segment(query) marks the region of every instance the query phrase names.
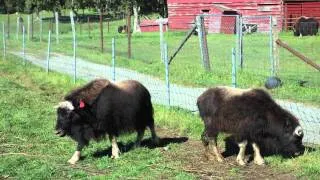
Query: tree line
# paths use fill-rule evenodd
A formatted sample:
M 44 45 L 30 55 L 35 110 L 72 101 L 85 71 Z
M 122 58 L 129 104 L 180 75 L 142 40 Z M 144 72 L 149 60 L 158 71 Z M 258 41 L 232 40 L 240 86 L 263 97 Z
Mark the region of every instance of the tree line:
M 80 11 L 84 12 L 85 9 L 91 9 L 104 12 L 112 16 L 116 15 L 118 13 L 134 13 L 143 14 L 154 13 L 154 12 L 158 13 L 163 17 L 167 17 L 167 0 L 0 0 L 0 13 L 5 13 L 9 14 L 17 12 L 24 13 L 34 13 L 39 14 L 42 10 L 56 12 L 60 13 L 62 9 L 71 9 L 78 17 Z

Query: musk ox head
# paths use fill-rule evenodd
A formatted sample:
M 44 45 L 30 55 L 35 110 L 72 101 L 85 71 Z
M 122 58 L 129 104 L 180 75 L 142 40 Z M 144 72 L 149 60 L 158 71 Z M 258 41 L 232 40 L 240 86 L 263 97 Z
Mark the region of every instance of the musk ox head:
M 76 114 L 72 111 L 75 109 L 73 105 L 70 101 L 63 101 L 65 102 L 60 102 L 58 106 L 56 106 L 57 110 L 57 118 L 56 127 L 55 125 L 56 134 L 62 137 L 66 135 L 66 134 L 70 134 L 72 121 L 73 117 Z
M 302 140 L 304 135 L 302 127 L 299 125 L 298 125 L 294 127 L 285 127 L 283 136 L 279 138 L 279 142 L 278 142 L 281 148 L 281 151 L 284 156 L 292 157 L 300 155 L 304 152 L 304 145 L 303 147 Z
M 95 119 L 90 110 L 90 106 L 82 101 L 81 101 L 75 105 L 73 104 L 69 101 L 63 101 L 65 102 L 60 102 L 58 106 L 56 107 L 57 109 L 57 119 L 55 128 L 56 132 L 56 134 L 62 137 L 66 135 L 77 141 L 80 138 L 84 138 L 88 140 L 93 137 L 94 137 L 94 132 L 92 126 L 90 126 L 90 123 L 94 123 Z
M 271 128 L 277 133 L 271 134 L 269 134 L 262 139 L 261 140 L 260 144 L 266 149 L 266 153 L 269 154 L 279 153 L 286 157 L 292 157 L 297 156 L 303 154 L 304 150 L 304 145 L 303 147 L 302 141 L 304 134 L 303 130 L 297 119 L 292 115 L 289 112 L 285 111 L 285 114 L 283 124 L 281 122 L 280 124 L 276 123 L 276 127 Z

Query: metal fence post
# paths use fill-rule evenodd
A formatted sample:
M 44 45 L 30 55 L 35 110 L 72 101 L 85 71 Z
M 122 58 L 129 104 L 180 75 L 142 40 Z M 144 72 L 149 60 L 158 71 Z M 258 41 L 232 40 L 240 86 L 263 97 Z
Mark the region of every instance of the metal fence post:
M 198 33 L 200 45 L 200 49 L 201 55 L 203 66 L 207 71 L 210 71 L 210 64 L 208 50 L 206 36 L 204 21 L 204 17 L 200 15 L 196 17 L 196 22 L 199 33 Z
M 40 27 L 40 32 L 39 36 L 40 42 L 42 42 L 42 38 L 43 26 L 42 16 L 40 14 L 40 21 L 39 19 Z
M 59 16 L 58 12 L 55 12 L 55 16 L 56 28 L 56 43 L 59 44 Z
M 164 61 L 163 48 L 163 27 L 162 18 L 160 18 L 159 21 L 159 26 L 160 40 L 160 47 L 161 61 L 165 62 Z
M 166 42 L 165 41 L 163 45 L 163 49 L 164 53 L 163 51 L 165 66 L 165 70 L 166 80 L 167 96 L 168 106 L 169 108 L 171 103 L 170 100 L 170 88 L 169 73 L 169 69 L 168 54 L 168 46 Z
M 23 32 L 22 37 L 22 41 L 23 45 L 22 43 L 23 56 L 23 61 L 25 66 L 26 64 L 25 49 L 25 26 L 23 26 L 23 31 L 21 32 Z
M 16 35 L 17 41 L 19 39 L 19 35 L 20 21 L 20 17 L 17 17 L 17 24 L 16 31 Z
M 114 82 L 116 79 L 115 75 L 116 77 L 115 70 L 115 39 L 113 36 L 112 41 L 112 78 Z
M 70 13 L 70 17 L 72 29 L 73 35 L 73 52 L 74 68 L 74 83 L 76 83 L 77 75 L 77 71 L 76 73 L 77 69 L 76 54 L 76 36 L 75 27 L 73 15 L 73 14 L 72 10 Z
M 51 30 L 49 30 L 48 41 L 47 57 L 47 68 L 46 72 L 49 73 L 49 67 L 50 57 L 50 53 L 51 39 Z
M 6 43 L 5 30 L 5 26 L 4 21 L 2 25 L 3 39 L 3 54 L 4 60 L 6 57 Z
M 275 74 L 274 62 L 273 53 L 273 23 L 272 16 L 269 17 L 270 23 L 269 38 L 269 54 L 271 69 L 271 75 L 274 76 Z
M 27 18 L 27 30 L 28 42 L 30 39 L 30 15 L 28 15 Z
M 236 66 L 237 68 L 236 59 L 236 53 L 235 48 L 232 48 L 232 87 L 237 87 L 237 79 L 236 75 L 237 73 Z

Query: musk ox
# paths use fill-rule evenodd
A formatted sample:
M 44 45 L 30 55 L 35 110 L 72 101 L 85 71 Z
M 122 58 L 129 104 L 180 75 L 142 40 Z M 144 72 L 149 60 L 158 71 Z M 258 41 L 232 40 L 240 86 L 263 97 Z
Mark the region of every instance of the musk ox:
M 245 89 L 247 90 L 225 87 L 215 87 L 207 90 L 198 98 L 197 103 L 198 109 L 205 126 L 202 136 L 202 140 L 205 147 L 205 155 L 211 160 L 215 156 L 219 162 L 223 162 L 223 157 L 218 150 L 217 145 L 217 136 L 219 132 L 224 132 L 233 136 L 239 147 L 239 151 L 236 159 L 239 165 L 246 165 L 244 157 L 247 143 L 252 144 L 254 155 L 254 163 L 260 165 L 264 165 L 264 160 L 260 153 L 260 148 L 259 144 L 269 145 L 272 144 L 276 146 L 278 150 L 292 156 L 300 154 L 303 150 L 302 140 L 303 136 L 303 131 L 298 121 L 298 119 L 275 103 L 268 93 L 261 89 Z
M 304 17 L 302 17 L 298 19 L 294 25 L 294 29 L 293 27 L 294 32 L 294 36 L 299 36 L 316 35 L 318 32 L 319 26 L 319 22 L 314 18 Z
M 129 80 L 116 83 L 112 83 L 107 80 L 99 79 L 91 82 L 73 91 L 64 97 L 64 101 L 59 103 L 57 107 L 57 114 L 56 133 L 60 136 L 69 136 L 78 143 L 74 154 L 68 162 L 74 165 L 80 158 L 80 154 L 83 147 L 87 145 L 91 139 L 98 140 L 108 135 L 112 145 L 112 158 L 119 158 L 119 149 L 115 138 L 122 134 L 136 131 L 137 135 L 136 146 L 139 146 L 144 134 L 146 127 L 150 128 L 154 143 L 158 143 L 158 138 L 154 128 L 153 109 L 150 94 L 146 88 L 137 81 Z

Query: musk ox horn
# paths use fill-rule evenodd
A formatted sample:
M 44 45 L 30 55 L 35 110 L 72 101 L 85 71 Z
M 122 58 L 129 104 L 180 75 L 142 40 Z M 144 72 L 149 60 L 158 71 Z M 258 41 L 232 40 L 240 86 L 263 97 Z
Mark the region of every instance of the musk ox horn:
M 301 126 L 297 126 L 295 129 L 294 134 L 298 136 L 301 136 L 303 134 L 303 130 Z
M 58 102 L 60 103 L 56 106 L 53 107 L 56 108 L 64 108 L 72 111 L 73 109 L 74 111 L 74 107 L 73 104 L 69 101 L 64 101 L 62 102 Z

